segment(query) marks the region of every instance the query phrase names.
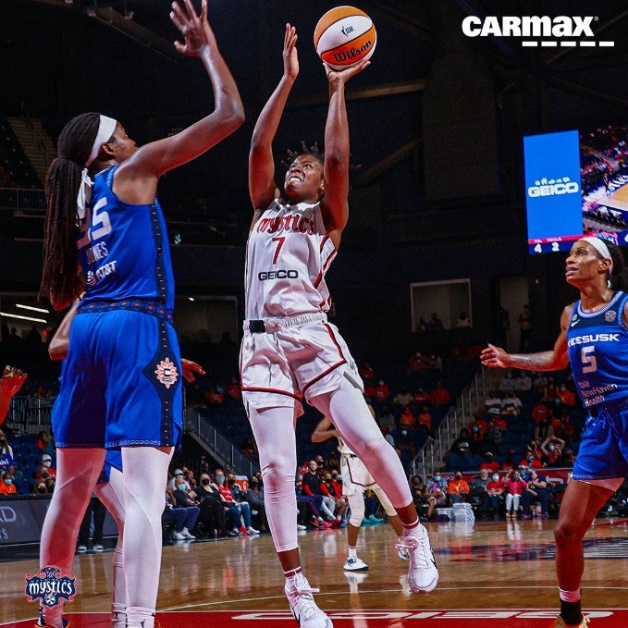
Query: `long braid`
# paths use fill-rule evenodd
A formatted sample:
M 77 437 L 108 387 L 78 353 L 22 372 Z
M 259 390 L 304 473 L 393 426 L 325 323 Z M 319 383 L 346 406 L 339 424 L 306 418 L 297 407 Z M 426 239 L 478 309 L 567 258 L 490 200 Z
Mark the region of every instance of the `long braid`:
M 47 211 L 44 236 L 42 281 L 40 287 L 40 295 L 60 303 L 70 302 L 80 294 L 84 287 L 82 278 L 79 273 L 76 246 L 76 200 L 81 181 L 81 172 L 88 158 L 98 130 L 100 116 L 96 113 L 87 113 L 73 118 L 64 128 L 59 136 L 58 147 L 59 156 L 50 166 L 46 181 Z

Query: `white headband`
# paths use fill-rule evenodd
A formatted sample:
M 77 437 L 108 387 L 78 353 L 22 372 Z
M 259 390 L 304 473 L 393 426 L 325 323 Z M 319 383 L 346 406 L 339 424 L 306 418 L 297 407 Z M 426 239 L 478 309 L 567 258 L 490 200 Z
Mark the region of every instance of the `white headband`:
M 86 168 L 90 166 L 93 161 L 95 160 L 99 153 L 101 146 L 111 138 L 115 130 L 117 122 L 115 119 L 105 116 L 104 117 L 101 113 L 99 126 L 97 134 L 93 144 L 91 152 L 85 164 Z
M 107 142 L 112 136 L 118 122 L 114 119 L 101 114 L 98 131 L 89 156 L 82 171 L 82 179 L 77 196 L 77 216 L 80 220 L 84 219 L 86 208 L 91 199 L 91 190 L 93 183 L 88 173 L 88 168 L 97 157 L 103 144 Z
M 612 256 L 611 258 L 610 252 L 606 244 L 602 239 L 595 237 L 586 237 L 581 239 L 589 244 L 600 254 L 602 258 L 610 260 L 609 275 L 612 276 L 613 266 Z

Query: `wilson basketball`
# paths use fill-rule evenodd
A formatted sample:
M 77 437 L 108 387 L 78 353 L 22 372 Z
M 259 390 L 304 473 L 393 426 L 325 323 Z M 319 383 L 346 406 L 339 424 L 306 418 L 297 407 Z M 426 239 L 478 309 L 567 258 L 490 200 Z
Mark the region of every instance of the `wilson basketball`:
M 314 46 L 319 57 L 335 70 L 341 70 L 371 57 L 375 49 L 377 41 L 377 34 L 371 18 L 364 12 L 352 6 L 339 6 L 328 11 L 319 19 L 314 32 Z

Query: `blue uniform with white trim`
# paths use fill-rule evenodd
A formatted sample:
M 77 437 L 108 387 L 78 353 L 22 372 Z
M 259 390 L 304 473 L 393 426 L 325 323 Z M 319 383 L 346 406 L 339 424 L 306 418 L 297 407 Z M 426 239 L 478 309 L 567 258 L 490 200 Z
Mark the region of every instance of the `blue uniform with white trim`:
M 151 205 L 126 204 L 116 197 L 112 189 L 115 166 L 96 175 L 91 201 L 77 231 L 78 256 L 87 286 L 86 293 L 78 308 L 70 329 L 69 351 L 63 365 L 60 393 L 53 408 L 53 427 L 58 447 L 172 446 L 178 443 L 182 429 L 181 359 L 177 336 L 172 324 L 174 300 L 174 281 L 165 221 L 157 200 Z
M 628 294 L 618 290 L 607 305 L 594 312 L 582 311 L 581 300 L 575 303 L 567 331 L 568 352 L 574 379 L 580 397 L 589 414 L 582 435 L 581 443 L 573 474 L 574 479 L 586 480 L 618 478 L 628 476 L 628 330 L 622 317 Z

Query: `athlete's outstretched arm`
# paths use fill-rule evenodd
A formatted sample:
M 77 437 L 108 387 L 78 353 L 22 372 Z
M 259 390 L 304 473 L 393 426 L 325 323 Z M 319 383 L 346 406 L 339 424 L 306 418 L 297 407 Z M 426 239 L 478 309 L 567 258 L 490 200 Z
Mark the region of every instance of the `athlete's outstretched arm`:
M 513 367 L 522 369 L 543 371 L 548 370 L 561 370 L 567 367 L 569 363 L 567 348 L 567 329 L 573 310 L 573 303 L 564 309 L 561 318 L 561 331 L 552 350 L 548 351 L 528 354 L 509 354 L 503 349 L 490 344 L 482 352 L 480 357 L 483 366 L 494 368 L 508 368 Z
M 324 65 L 329 86 L 329 101 L 325 132 L 324 183 L 325 195 L 321 205 L 325 225 L 335 246 L 339 246 L 341 233 L 347 223 L 349 214 L 348 200 L 349 190 L 349 168 L 350 150 L 349 129 L 345 98 L 345 83 L 352 77 L 363 70 L 370 64 L 369 60 L 364 60 L 356 65 L 341 71 L 334 71 L 326 63 Z
M 275 169 L 272 151 L 272 143 L 276 134 L 287 100 L 299 72 L 299 64 L 296 44 L 298 37 L 293 26 L 286 24 L 284 37 L 283 52 L 283 60 L 284 72 L 277 86 L 264 107 L 256 123 L 252 137 L 249 158 L 249 191 L 253 209 L 266 209 L 279 193 L 274 179 L 275 175 Z
M 219 50 L 214 33 L 207 19 L 207 0 L 203 0 L 201 14 L 197 14 L 190 0 L 183 0 L 184 9 L 179 3 L 173 2 L 170 18 L 184 37 L 184 43 L 175 42 L 175 47 L 181 54 L 200 58 L 209 76 L 212 85 L 214 98 L 214 112 L 177 134 L 148 144 L 140 148 L 127 160 L 120 167 L 115 179 L 116 191 L 123 190 L 125 185 L 137 185 L 138 181 L 157 179 L 166 172 L 195 158 L 202 154 L 232 133 L 244 122 L 244 110 L 238 90 L 232 75 Z
M 324 418 L 319 422 L 311 436 L 311 441 L 314 443 L 318 443 L 323 442 L 330 439 L 334 437 L 338 437 L 339 433 L 334 429 L 329 429 L 333 426 L 330 419 L 326 417 L 322 417 Z

